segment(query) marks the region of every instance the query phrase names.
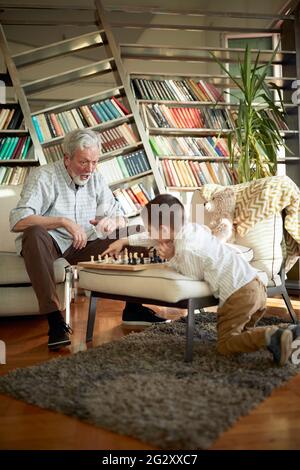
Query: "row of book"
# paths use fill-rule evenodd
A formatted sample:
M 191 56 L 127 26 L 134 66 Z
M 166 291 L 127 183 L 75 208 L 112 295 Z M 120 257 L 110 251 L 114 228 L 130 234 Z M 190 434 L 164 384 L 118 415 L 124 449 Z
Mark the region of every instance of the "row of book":
M 114 97 L 91 104 L 84 105 L 58 113 L 45 113 L 32 116 L 32 121 L 40 142 L 42 143 L 57 137 L 63 136 L 71 131 L 79 128 L 94 127 L 102 123 L 116 119 L 129 114 L 129 110 L 125 107 L 121 101 Z
M 105 153 L 119 149 L 120 149 L 129 145 L 134 145 L 138 142 L 138 138 L 133 130 L 131 125 L 125 123 L 112 129 L 105 130 L 100 133 L 100 137 L 102 150 L 102 153 Z
M 119 188 L 112 192 L 119 203 L 125 215 L 129 216 L 134 214 L 138 211 L 144 206 L 151 200 L 153 195 L 148 192 L 142 183 L 134 185 L 129 188 Z
M 103 154 L 107 153 L 111 151 L 117 150 L 130 145 L 135 145 L 138 141 L 138 139 L 130 124 L 125 123 L 120 126 L 104 131 L 100 132 L 100 138 L 102 150 Z M 46 159 L 48 163 L 58 160 L 62 158 L 64 154 L 63 145 L 59 143 L 43 148 Z
M 120 180 L 132 177 L 150 170 L 150 165 L 147 157 L 143 149 L 139 151 L 117 157 L 108 161 L 103 162 L 98 165 L 98 169 L 105 178 L 108 184 L 111 184 Z
M 21 109 L 18 107 L 10 107 L 6 108 L 4 107 L 0 109 L 0 129 L 5 130 L 15 129 L 19 129 L 22 123 L 23 119 L 23 115 Z
M 217 102 L 224 101 L 222 94 L 215 86 L 210 83 L 203 80 L 184 79 L 178 80 L 167 79 L 163 80 L 142 79 L 134 78 L 132 82 L 136 98 L 139 99 L 150 100 L 193 101 Z
M 154 153 L 157 156 L 193 156 L 216 157 L 225 157 L 229 156 L 229 152 L 227 142 L 227 140 L 223 138 L 219 138 L 215 136 L 209 137 L 175 137 L 151 136 L 149 140 Z
M 229 168 L 228 164 L 221 162 L 203 162 L 188 160 L 179 160 L 171 159 L 173 160 L 163 159 L 161 164 L 165 181 L 167 187 L 199 187 L 206 184 L 221 184 L 226 185 L 234 183 L 236 179 L 235 174 Z
M 27 175 L 29 168 L 17 166 L 6 167 L 2 166 L 1 168 L 0 166 L 0 185 L 14 185 L 23 184 Z
M 24 136 L 20 137 L 16 136 L 14 137 L 4 137 L 0 138 L 0 160 L 20 159 L 24 160 L 27 156 L 32 142 L 30 136 Z
M 196 108 L 174 107 L 158 104 L 142 104 L 142 109 L 144 114 L 147 127 L 164 128 L 177 128 L 218 129 L 230 129 L 234 128 L 234 121 L 229 109 L 211 108 L 206 107 Z

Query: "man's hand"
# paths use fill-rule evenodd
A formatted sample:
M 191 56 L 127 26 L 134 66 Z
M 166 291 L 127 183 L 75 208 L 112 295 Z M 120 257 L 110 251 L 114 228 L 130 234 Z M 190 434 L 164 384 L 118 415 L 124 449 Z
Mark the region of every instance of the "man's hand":
M 109 234 L 111 233 L 119 227 L 121 228 L 125 226 L 126 224 L 125 219 L 122 217 L 108 218 L 110 217 L 104 217 L 99 220 L 100 219 L 94 219 L 90 220 L 90 223 L 95 226 L 97 232 L 99 232 Z
M 122 239 L 117 240 L 109 245 L 109 246 L 101 255 L 101 256 L 105 256 L 107 253 L 110 257 L 111 256 L 117 257 L 126 245 L 128 245 L 128 239 L 126 238 Z
M 164 242 L 159 242 L 158 245 L 158 252 L 161 258 L 169 260 L 170 259 L 175 255 L 175 249 L 173 241 L 168 241 Z
M 87 235 L 84 230 L 83 227 L 77 224 L 71 220 L 66 218 L 63 222 L 63 227 L 72 235 L 73 239 L 73 246 L 75 249 L 79 249 L 79 250 L 85 247 L 87 243 Z

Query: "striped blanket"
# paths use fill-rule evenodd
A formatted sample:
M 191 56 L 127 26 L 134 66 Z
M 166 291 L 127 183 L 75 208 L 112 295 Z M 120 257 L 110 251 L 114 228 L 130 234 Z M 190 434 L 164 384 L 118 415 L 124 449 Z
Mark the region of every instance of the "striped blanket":
M 284 220 L 286 251 L 286 260 L 285 265 L 286 273 L 291 268 L 300 256 L 300 191 L 296 184 L 287 176 L 274 176 L 232 186 L 236 196 L 235 220 L 236 229 L 240 236 L 244 236 L 255 224 L 263 220 L 273 214 L 284 211 Z M 205 201 L 209 201 L 213 193 L 224 188 L 223 186 L 207 184 L 198 190 Z

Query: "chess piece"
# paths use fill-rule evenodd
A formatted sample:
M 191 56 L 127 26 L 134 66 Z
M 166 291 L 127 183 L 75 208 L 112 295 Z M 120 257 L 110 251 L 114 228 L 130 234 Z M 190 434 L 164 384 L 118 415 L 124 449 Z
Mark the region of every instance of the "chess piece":
M 92 254 L 91 257 L 90 261 L 93 263 L 96 261 L 94 261 L 94 257 Z
M 107 265 L 109 262 L 109 257 L 107 253 L 104 258 L 104 261 Z
M 133 255 L 130 251 L 129 256 L 128 264 L 131 265 L 133 264 Z
M 137 265 L 138 263 L 138 254 L 136 251 L 133 255 L 132 263 L 133 265 Z
M 128 251 L 127 247 L 126 249 L 125 247 L 124 254 L 124 264 L 129 264 Z
M 158 262 L 159 255 L 158 257 L 157 251 L 155 248 L 153 251 L 153 263 L 158 263 L 159 261 Z
M 144 253 L 141 253 L 140 258 L 140 264 L 145 264 L 144 261 Z
M 118 263 L 121 264 L 122 264 L 122 257 L 120 254 L 118 257 Z
M 98 262 L 101 263 L 102 262 L 102 258 L 100 254 L 98 254 Z

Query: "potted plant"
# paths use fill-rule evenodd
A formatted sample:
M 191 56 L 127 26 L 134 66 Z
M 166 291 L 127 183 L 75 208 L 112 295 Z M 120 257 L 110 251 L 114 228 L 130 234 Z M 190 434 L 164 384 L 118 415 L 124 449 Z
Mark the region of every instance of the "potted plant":
M 230 92 L 238 101 L 238 110 L 234 120 L 235 126 L 228 136 L 229 155 L 231 167 L 236 169 L 238 179 L 240 183 L 277 174 L 277 154 L 280 146 L 285 146 L 280 130 L 286 128 L 283 105 L 279 89 L 276 84 L 272 83 L 268 85 L 265 80 L 267 75 L 268 69 L 272 63 L 278 47 L 273 53 L 269 61 L 263 65 L 259 65 L 260 52 L 258 52 L 253 64 L 251 60 L 251 50 L 247 47 L 244 53 L 243 61 L 238 61 L 239 77 L 233 76 L 223 63 L 212 53 L 212 55 L 221 68 L 237 87 L 239 91 L 239 97 Z M 279 97 L 280 107 L 275 103 L 272 89 Z

